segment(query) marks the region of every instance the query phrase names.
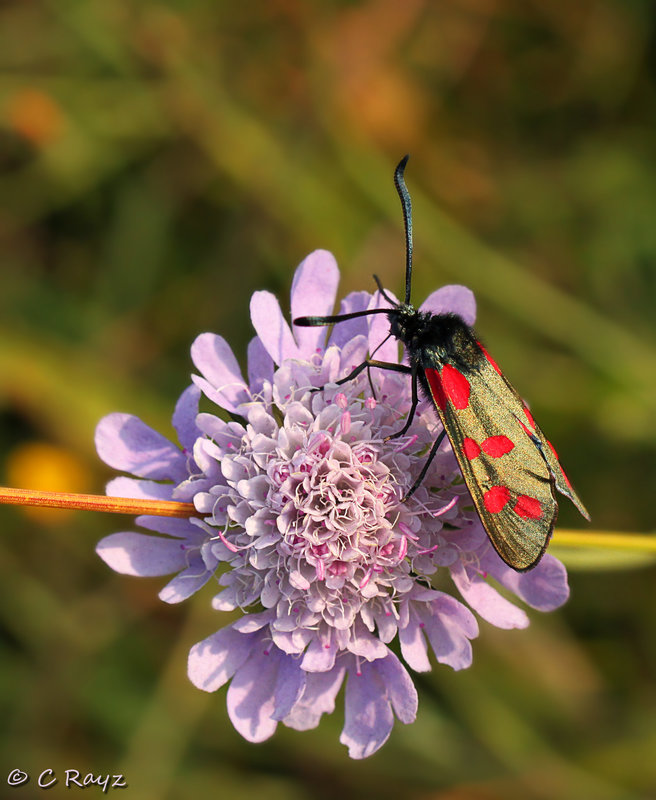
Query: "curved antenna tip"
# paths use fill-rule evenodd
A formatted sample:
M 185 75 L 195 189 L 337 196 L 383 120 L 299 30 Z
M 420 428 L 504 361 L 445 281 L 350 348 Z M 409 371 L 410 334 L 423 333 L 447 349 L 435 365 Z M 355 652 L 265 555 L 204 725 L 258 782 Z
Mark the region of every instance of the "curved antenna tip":
M 406 154 L 401 160 L 398 164 L 395 170 L 395 175 L 403 175 L 404 170 L 410 157 L 410 154 Z
M 396 168 L 394 175 L 394 183 L 402 205 L 406 244 L 406 271 L 405 304 L 410 304 L 411 287 L 413 243 L 412 238 L 412 219 L 411 200 L 404 179 L 404 170 L 410 155 L 406 154 L 401 160 Z

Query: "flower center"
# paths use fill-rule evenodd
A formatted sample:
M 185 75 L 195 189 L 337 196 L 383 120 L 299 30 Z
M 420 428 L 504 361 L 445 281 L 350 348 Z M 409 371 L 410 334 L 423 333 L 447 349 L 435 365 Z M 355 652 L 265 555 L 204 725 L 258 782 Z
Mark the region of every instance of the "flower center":
M 401 538 L 393 530 L 394 508 L 398 502 L 391 473 L 388 467 L 373 456 L 369 444 L 358 442 L 352 446 L 323 432 L 310 434 L 306 446 L 294 455 L 292 471 L 281 470 L 276 463 L 269 463 L 268 476 L 278 480 L 274 501 L 281 509 L 282 552 L 293 561 L 308 580 L 316 579 L 323 580 L 331 576 L 340 580 L 355 579 L 360 583 L 373 571 L 398 562 Z

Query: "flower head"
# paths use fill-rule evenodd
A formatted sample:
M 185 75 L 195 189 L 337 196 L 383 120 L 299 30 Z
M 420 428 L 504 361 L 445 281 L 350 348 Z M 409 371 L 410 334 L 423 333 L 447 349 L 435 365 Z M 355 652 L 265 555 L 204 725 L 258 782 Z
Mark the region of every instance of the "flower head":
M 478 626 L 471 608 L 491 624 L 506 628 L 527 626 L 528 617 L 488 582 L 489 576 L 536 609 L 549 610 L 565 602 L 568 591 L 564 567 L 548 554 L 531 573 L 516 573 L 505 565 L 490 546 L 448 445 L 440 449 L 420 487 L 407 502 L 401 502 L 425 464 L 426 453 L 442 427 L 428 402 L 421 405 L 407 436 L 386 443 L 384 438 L 400 429 L 412 403 L 408 375 L 376 369 L 342 385 L 335 384 L 375 350 L 379 360 L 399 362 L 398 348 L 383 314 L 337 324 L 330 333 L 321 328 L 290 329 L 273 294 L 257 291 L 250 305 L 256 334 L 248 350 L 248 381 L 243 377 L 232 351 L 222 337 L 203 333 L 192 346 L 192 357 L 199 373 L 179 400 L 173 420 L 183 449 L 178 448 L 133 417 L 114 413 L 99 423 L 97 449 L 107 464 L 137 476 L 114 479 L 108 486 L 108 494 L 192 501 L 199 514 L 185 521 L 142 516 L 137 523 L 165 536 L 128 532 L 113 534 L 99 543 L 98 552 L 117 571 L 138 575 L 176 574 L 159 595 L 166 603 L 184 600 L 212 578 L 222 587 L 212 602 L 217 611 L 242 610 L 243 616 L 196 645 L 189 655 L 189 677 L 198 687 L 211 692 L 230 680 L 227 696 L 229 715 L 236 729 L 251 742 L 269 738 L 279 722 L 300 730 L 316 726 L 322 714 L 332 712 L 337 694 L 345 679 L 345 724 L 341 739 L 357 759 L 373 753 L 388 739 L 395 716 L 405 723 L 415 720 L 418 695 L 404 663 L 415 671 L 430 670 L 429 648 L 438 662 L 460 669 L 469 666 Z M 316 250 L 298 267 L 291 291 L 291 316 L 330 314 L 336 295 L 339 271 L 331 254 Z M 435 312 L 454 311 L 471 325 L 475 315 L 474 297 L 466 287 L 448 286 L 433 293 L 421 308 Z M 342 300 L 340 313 L 387 306 L 380 295 L 359 292 Z M 233 421 L 197 411 L 200 392 L 220 408 L 232 413 Z M 432 587 L 432 577 L 439 572 L 450 575 L 461 599 Z M 387 646 L 397 641 L 401 658 Z

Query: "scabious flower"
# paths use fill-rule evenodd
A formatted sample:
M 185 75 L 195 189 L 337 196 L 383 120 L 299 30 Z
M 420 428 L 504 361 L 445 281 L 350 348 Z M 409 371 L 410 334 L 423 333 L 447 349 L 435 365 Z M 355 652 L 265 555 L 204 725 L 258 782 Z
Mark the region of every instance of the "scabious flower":
M 377 369 L 339 386 L 335 384 L 375 350 L 379 360 L 398 362 L 400 353 L 383 314 L 346 321 L 332 328 L 290 328 L 273 294 L 258 291 L 251 300 L 251 318 L 257 334 L 248 347 L 248 380 L 244 378 L 227 341 L 215 334 L 201 334 L 192 346 L 192 358 L 199 373 L 178 401 L 173 418 L 181 449 L 131 415 L 113 414 L 99 422 L 97 450 L 107 464 L 136 476 L 115 478 L 107 487 L 108 495 L 193 501 L 198 515 L 184 520 L 143 516 L 136 523 L 158 535 L 122 531 L 99 542 L 98 553 L 116 571 L 136 575 L 175 575 L 159 594 L 166 603 L 183 601 L 211 579 L 222 588 L 212 602 L 217 611 L 242 611 L 242 616 L 191 648 L 188 676 L 198 688 L 211 692 L 230 681 L 226 701 L 233 726 L 250 742 L 271 737 L 279 722 L 299 730 L 315 727 L 323 714 L 332 712 L 340 688 L 345 681 L 345 726 L 340 737 L 354 759 L 371 755 L 388 739 L 395 720 L 414 721 L 418 697 L 407 667 L 418 672 L 430 670 L 429 649 L 437 661 L 457 669 L 469 667 L 478 626 L 473 611 L 501 629 L 526 627 L 528 615 L 496 590 L 489 577 L 534 608 L 546 611 L 561 605 L 569 595 L 564 567 L 549 554 L 529 573 L 517 573 L 505 565 L 491 547 L 476 514 L 448 443 L 441 448 L 420 487 L 406 503 L 401 501 L 421 470 L 441 425 L 428 402 L 423 403 L 407 436 L 385 443 L 384 438 L 400 429 L 412 403 L 409 376 Z M 297 269 L 291 291 L 291 317 L 331 314 L 340 277 L 332 255 L 316 250 Z M 447 286 L 433 293 L 421 307 L 434 313 L 453 311 L 472 325 L 476 311 L 472 293 L 462 286 Z M 387 306 L 381 295 L 358 292 L 342 300 L 340 313 Z M 231 415 L 231 420 L 197 410 L 200 394 Z M 458 597 L 432 587 L 435 574 L 450 575 Z

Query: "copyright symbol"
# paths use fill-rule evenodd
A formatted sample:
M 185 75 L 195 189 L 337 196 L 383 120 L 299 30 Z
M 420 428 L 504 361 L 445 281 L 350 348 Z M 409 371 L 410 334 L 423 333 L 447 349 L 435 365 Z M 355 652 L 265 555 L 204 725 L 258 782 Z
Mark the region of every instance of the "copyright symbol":
M 23 785 L 29 781 L 29 775 L 25 772 L 20 769 L 13 769 L 9 774 L 6 782 L 10 785 L 15 786 Z

